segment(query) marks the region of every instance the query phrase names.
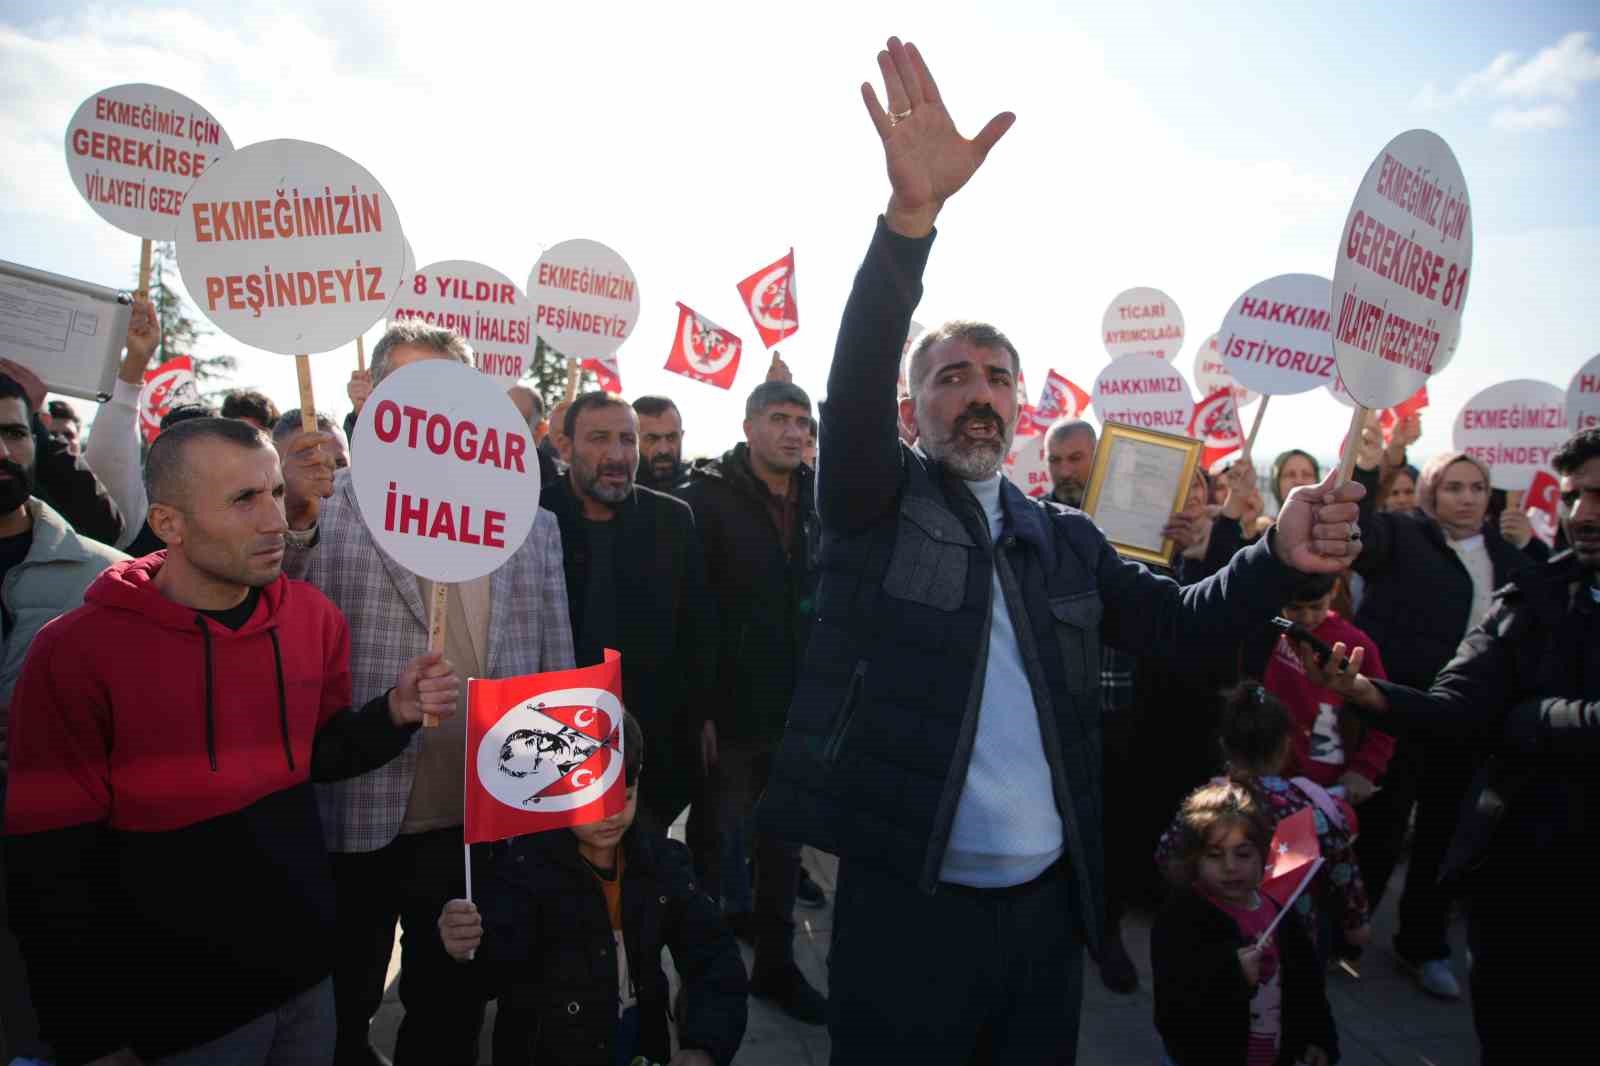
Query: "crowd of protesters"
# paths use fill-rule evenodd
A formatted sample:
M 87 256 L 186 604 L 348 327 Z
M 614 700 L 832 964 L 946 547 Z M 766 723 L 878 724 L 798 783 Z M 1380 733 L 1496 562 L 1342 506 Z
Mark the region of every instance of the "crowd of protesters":
M 19 1060 L 95 1065 L 383 1063 L 370 1034 L 400 929 L 400 1066 L 470 1066 L 492 1000 L 495 1063 L 727 1065 L 742 1042 L 748 994 L 831 1032 L 833 1063 L 1073 1062 L 1086 953 L 1115 993 L 1140 986 L 1121 928 L 1129 913 L 1151 914 L 1155 1025 L 1171 1063 L 1333 1063 L 1341 1054 L 1324 975 L 1388 953 L 1438 998 L 1460 998 L 1447 935 L 1457 906 L 1467 910 L 1474 1013 L 1485 1062 L 1529 1061 L 1579 1035 L 1581 985 L 1544 965 L 1550 951 L 1582 963 L 1597 945 L 1582 871 L 1593 851 L 1600 686 L 1600 430 L 1575 434 L 1555 456 L 1564 518 L 1553 549 L 1490 489 L 1490 470 L 1460 451 L 1410 466 L 1420 417 L 1360 436 L 1354 482 L 1338 485 L 1306 450 L 1283 452 L 1262 489 L 1247 457 L 1196 477 L 1165 532 L 1177 546 L 1166 567 L 1124 562 L 1081 510 L 1098 446 L 1093 424 L 1068 419 L 1046 435 L 1051 498 L 1031 501 L 998 474 L 1019 415 L 1019 353 L 997 327 L 958 320 L 924 334 L 895 386 L 939 212 L 1011 124 L 1002 114 L 971 141 L 955 132 L 920 54 L 894 40 L 880 57 L 887 100 L 864 94 L 887 157 L 892 192 L 845 308 L 821 419 L 780 358 L 745 401 L 742 442 L 686 464 L 687 426 L 671 398 L 587 392 L 552 407 L 525 386 L 510 391 L 539 446 L 542 508 L 525 543 L 492 576 L 449 586 L 445 651 L 427 652 L 431 587 L 381 552 L 362 520 L 350 478 L 352 422 L 384 376 L 424 359 L 471 361 L 461 337 L 417 322 L 391 325 L 349 387 L 352 417 L 311 430 L 257 391 L 170 411 L 151 445 L 138 436 L 137 392 L 159 341 L 153 306 L 136 301 L 117 385 L 88 432 L 30 369 L 0 358 L 0 724 L 7 936 L 0 937 L 0 1031 Z M 462 863 L 466 682 L 597 664 L 608 647 L 622 652 L 627 806 L 604 822 L 484 845 Z M 1260 889 L 1276 824 L 1309 811 L 1325 865 L 1287 914 Z M 806 843 L 840 858 L 826 996 L 795 961 L 796 909 L 830 902 L 801 862 Z M 1410 842 L 1393 945 L 1372 943 L 1372 921 Z M 673 998 L 659 961 L 666 948 L 680 979 Z M 685 846 L 666 834 L 687 813 Z

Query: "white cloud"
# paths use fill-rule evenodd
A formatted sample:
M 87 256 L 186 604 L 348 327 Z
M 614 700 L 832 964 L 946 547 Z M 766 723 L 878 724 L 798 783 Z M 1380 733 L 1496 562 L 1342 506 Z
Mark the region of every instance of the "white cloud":
M 1566 108 L 1556 103 L 1527 108 L 1505 107 L 1495 110 L 1490 122 L 1495 128 L 1515 132 L 1534 130 L 1545 130 L 1562 128 L 1570 124 L 1571 114 Z
M 1590 42 L 1590 32 L 1571 32 L 1525 61 L 1515 52 L 1501 52 L 1487 66 L 1462 78 L 1453 89 L 1442 92 L 1434 82 L 1425 83 L 1412 102 L 1418 110 L 1437 112 L 1477 98 L 1519 101 L 1522 106 L 1503 106 L 1494 112 L 1490 122 L 1495 128 L 1512 131 L 1545 130 L 1564 127 L 1571 122 L 1571 112 L 1560 104 L 1575 101 L 1583 85 L 1600 79 L 1600 54 Z

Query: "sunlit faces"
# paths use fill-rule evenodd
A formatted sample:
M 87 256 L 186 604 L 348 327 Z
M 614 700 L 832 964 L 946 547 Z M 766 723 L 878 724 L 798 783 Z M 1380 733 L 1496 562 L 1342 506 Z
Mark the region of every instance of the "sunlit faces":
M 1282 616 L 1299 624 L 1309 630 L 1313 631 L 1324 622 L 1330 612 L 1335 591 L 1331 589 L 1325 595 L 1315 600 L 1285 605 L 1281 611 Z
M 206 437 L 187 442 L 184 453 L 186 491 L 181 505 L 172 506 L 175 516 L 169 535 L 165 521 L 159 530 L 171 551 L 180 552 L 192 568 L 218 582 L 243 586 L 264 587 L 278 578 L 282 565 L 286 524 L 283 505 L 284 485 L 277 454 L 263 439 L 261 447 L 246 447 L 227 440 Z
M 1313 462 L 1302 455 L 1291 455 L 1283 464 L 1279 473 L 1278 498 L 1280 502 L 1286 501 L 1290 492 L 1297 487 L 1316 484 L 1320 480 Z
M 1223 823 L 1213 829 L 1196 865 L 1197 880 L 1203 890 L 1217 900 L 1239 906 L 1249 906 L 1263 876 L 1264 858 L 1258 846 L 1248 838 L 1243 827 L 1236 823 Z
M 1072 506 L 1080 506 L 1092 471 L 1096 447 L 1096 440 L 1093 432 L 1087 429 L 1079 429 L 1063 435 L 1052 434 L 1047 447 L 1048 468 L 1056 499 Z
M 1561 507 L 1566 534 L 1575 556 L 1582 565 L 1593 571 L 1600 567 L 1600 456 L 1586 461 L 1575 474 L 1561 478 Z
M 658 483 L 676 477 L 681 464 L 683 433 L 679 411 L 669 407 L 657 415 L 639 414 L 637 418 L 641 457 L 649 467 L 652 476 Z
M 1395 473 L 1387 495 L 1383 502 L 1382 509 L 1387 512 L 1398 513 L 1410 512 L 1416 508 L 1416 480 L 1404 470 Z
M 781 476 L 791 474 L 803 461 L 808 437 L 814 426 L 809 408 L 798 404 L 772 403 L 743 424 L 752 464 L 758 474 L 764 473 Z
M 639 463 L 638 419 L 631 406 L 618 402 L 579 408 L 575 417 L 573 437 L 561 441 L 562 456 L 571 464 L 572 487 L 578 495 L 612 506 L 626 500 L 633 490 L 635 472 Z
M 0 400 L 0 516 L 11 514 L 24 504 L 32 492 L 35 466 L 35 444 L 26 405 L 21 398 L 7 397 Z
M 1449 465 L 1440 477 L 1435 496 L 1435 515 L 1441 525 L 1458 535 L 1465 536 L 1478 531 L 1483 524 L 1489 501 L 1489 485 L 1480 468 L 1472 462 L 1461 460 Z
M 927 366 L 922 381 L 911 383 L 915 394 L 902 402 L 901 416 L 917 433 L 920 444 L 930 457 L 942 462 L 965 480 L 983 480 L 997 473 L 1010 447 L 1018 412 L 1015 360 L 1007 349 L 979 347 L 960 337 L 951 337 L 934 344 L 926 354 Z

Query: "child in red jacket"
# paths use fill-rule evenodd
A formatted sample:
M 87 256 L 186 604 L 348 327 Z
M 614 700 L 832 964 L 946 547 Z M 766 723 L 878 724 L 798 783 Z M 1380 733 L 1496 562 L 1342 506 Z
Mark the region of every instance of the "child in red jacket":
M 1263 675 L 1263 685 L 1287 707 L 1294 724 L 1291 762 L 1286 776 L 1303 776 L 1326 788 L 1341 787 L 1347 800 L 1358 806 L 1371 796 L 1394 751 L 1394 742 L 1391 736 L 1365 726 L 1341 712 L 1343 700 L 1331 691 L 1315 686 L 1308 679 L 1296 651 L 1283 636 L 1278 638 Z M 1291 602 L 1282 607 L 1282 616 L 1303 626 L 1328 646 L 1340 641 L 1349 648 L 1365 648 L 1362 671 L 1372 677 L 1386 678 L 1379 651 L 1369 636 L 1330 608 L 1336 591 L 1334 575 L 1311 575 L 1302 580 Z

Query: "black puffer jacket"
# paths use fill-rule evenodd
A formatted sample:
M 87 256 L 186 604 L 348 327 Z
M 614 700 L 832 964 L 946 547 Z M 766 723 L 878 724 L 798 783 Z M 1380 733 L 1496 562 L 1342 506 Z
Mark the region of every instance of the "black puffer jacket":
M 1437 522 L 1420 513 L 1385 513 L 1376 511 L 1377 472 L 1357 470 L 1354 479 L 1364 484 L 1368 492 L 1361 505 L 1362 550 L 1353 568 L 1366 579 L 1366 589 L 1355 622 L 1382 650 L 1386 673 L 1395 683 L 1426 688 L 1455 653 L 1466 634 L 1474 593 L 1472 579 Z M 1534 565 L 1530 557 L 1505 541 L 1494 528 L 1486 525 L 1484 537 L 1493 568 L 1496 589 Z
M 799 504 L 791 542 L 785 546 L 763 499 L 770 492 L 751 470 L 747 444 L 741 443 L 719 458 L 694 464 L 687 484 L 675 494 L 690 504 L 706 557 L 706 572 L 718 605 L 717 695 L 712 706 L 720 738 L 775 743 L 779 739 L 811 629 L 817 573 L 815 565 L 820 538 L 811 468 L 797 467 Z
M 499 1026 L 495 1042 L 496 1066 L 532 1063 L 542 1066 L 612 1066 L 618 1001 L 614 939 L 599 883 L 579 854 L 573 833 L 557 830 L 474 849 L 475 900 L 483 917 L 484 937 L 475 960 L 468 964 L 486 996 L 499 995 Z M 635 1054 L 663 1064 L 672 1057 L 667 1024 L 668 984 L 659 962 L 665 946 L 687 988 L 685 1016 L 677 1021 L 681 1048 L 706 1051 L 719 1066 L 728 1065 L 740 1045 L 746 1025 L 748 985 L 740 953 L 714 902 L 697 888 L 685 847 L 636 826 L 623 838 L 622 919 L 628 959 L 637 990 L 640 1030 Z M 507 1046 L 525 1039 L 526 1054 Z

